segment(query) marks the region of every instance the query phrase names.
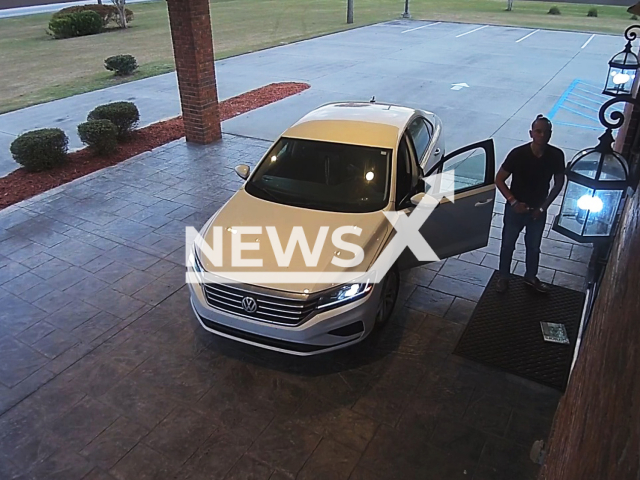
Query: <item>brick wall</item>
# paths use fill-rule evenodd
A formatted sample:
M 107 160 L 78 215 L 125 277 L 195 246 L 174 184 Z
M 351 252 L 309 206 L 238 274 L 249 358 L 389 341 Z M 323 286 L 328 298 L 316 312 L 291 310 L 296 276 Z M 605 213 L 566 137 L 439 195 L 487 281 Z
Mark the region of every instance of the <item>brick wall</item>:
M 190 142 L 205 144 L 221 138 L 221 131 L 214 61 L 214 54 L 209 4 L 209 0 L 167 0 L 170 24 L 186 138 Z
M 625 134 L 623 146 L 621 152 L 620 152 L 625 158 L 630 159 L 632 152 L 631 150 L 640 125 L 640 106 L 634 106 L 631 112 L 631 114 Z
M 556 412 L 546 460 L 539 478 L 546 480 L 638 480 L 640 476 L 640 240 L 640 191 L 628 199 L 606 271 L 570 382 Z M 627 136 L 633 136 L 637 128 L 632 128 Z

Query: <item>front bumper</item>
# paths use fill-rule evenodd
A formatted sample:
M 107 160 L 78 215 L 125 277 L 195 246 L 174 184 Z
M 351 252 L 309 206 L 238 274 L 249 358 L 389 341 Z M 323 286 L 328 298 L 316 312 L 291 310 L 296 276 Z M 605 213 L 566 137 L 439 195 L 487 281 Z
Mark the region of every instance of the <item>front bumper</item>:
M 334 309 L 315 311 L 302 324 L 294 326 L 275 324 L 240 316 L 214 308 L 207 302 L 200 284 L 189 284 L 191 295 L 191 305 L 202 327 L 212 333 L 251 345 L 285 353 L 302 356 L 315 355 L 346 347 L 361 341 L 372 331 L 379 302 L 381 285 L 376 284 L 368 296 Z M 349 334 L 349 330 L 358 328 L 358 322 L 363 323 L 360 332 Z

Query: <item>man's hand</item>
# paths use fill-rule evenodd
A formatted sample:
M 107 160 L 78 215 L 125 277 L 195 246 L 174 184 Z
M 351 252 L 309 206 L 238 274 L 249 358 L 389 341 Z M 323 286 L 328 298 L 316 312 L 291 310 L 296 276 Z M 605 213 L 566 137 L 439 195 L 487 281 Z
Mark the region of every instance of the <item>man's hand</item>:
M 527 213 L 529 210 L 529 208 L 527 204 L 523 202 L 517 202 L 513 207 L 514 211 L 519 214 Z
M 537 220 L 543 215 L 544 211 L 540 208 L 537 208 L 533 210 L 532 214 L 532 218 L 535 220 Z

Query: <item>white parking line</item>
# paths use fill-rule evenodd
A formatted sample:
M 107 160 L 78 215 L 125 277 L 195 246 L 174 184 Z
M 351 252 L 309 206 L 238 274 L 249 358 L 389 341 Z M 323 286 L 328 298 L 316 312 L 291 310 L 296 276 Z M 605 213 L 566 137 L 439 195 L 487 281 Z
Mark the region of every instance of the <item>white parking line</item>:
M 595 36 L 595 34 L 592 34 L 590 38 L 583 44 L 581 48 L 584 49 L 591 41 Z
M 485 25 L 470 31 L 456 36 L 456 38 L 464 36 L 472 33 L 485 28 L 489 26 L 490 25 Z
M 518 43 L 526 39 L 536 33 L 540 31 L 539 29 L 538 29 L 534 31 L 521 38 L 516 41 L 516 43 Z
M 410 29 L 403 31 L 400 33 L 405 33 L 417 30 L 435 25 L 437 25 L 441 23 L 442 22 L 436 22 L 434 23 L 433 23 Z

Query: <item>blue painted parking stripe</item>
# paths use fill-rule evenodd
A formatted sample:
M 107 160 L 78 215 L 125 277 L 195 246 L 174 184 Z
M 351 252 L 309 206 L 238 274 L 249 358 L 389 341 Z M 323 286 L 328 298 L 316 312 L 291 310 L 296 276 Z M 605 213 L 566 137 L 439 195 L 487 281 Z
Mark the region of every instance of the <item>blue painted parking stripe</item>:
M 568 97 L 565 101 L 568 103 L 571 103 L 586 109 L 596 112 L 600 111 L 598 110 L 600 109 L 596 108 L 586 105 L 580 103 L 569 98 Z
M 554 125 L 559 125 L 575 127 L 588 129 L 598 131 L 602 131 L 605 130 L 601 127 L 597 127 L 584 125 L 565 122 L 558 121 L 554 121 Z
M 563 104 L 559 107 L 570 112 L 588 119 L 593 121 L 597 121 L 597 118 L 588 115 L 581 112 L 565 106 Z
M 594 92 L 583 88 L 577 87 L 576 89 L 592 95 L 595 95 L 599 97 L 604 98 L 604 94 L 603 96 L 600 92 Z
M 595 100 L 579 94 L 575 93 L 572 94 L 574 95 L 572 96 L 577 97 L 583 100 L 589 101 L 595 103 L 599 105 L 601 104 L 601 99 Z
M 551 120 L 555 116 L 559 109 L 573 89 L 578 85 L 579 81 L 578 79 L 575 79 L 554 105 L 548 115 L 548 118 Z

